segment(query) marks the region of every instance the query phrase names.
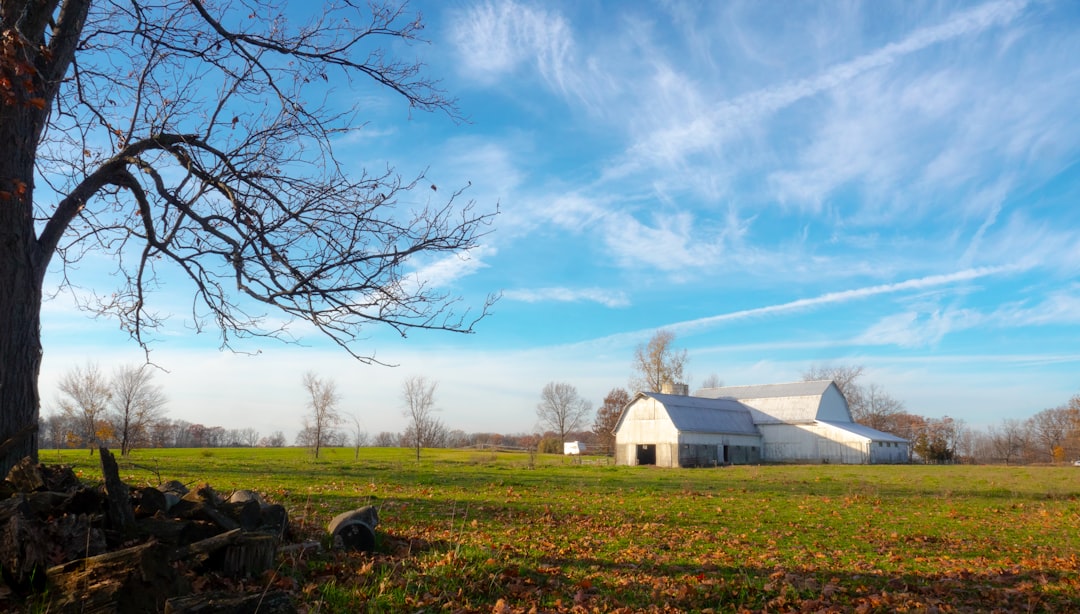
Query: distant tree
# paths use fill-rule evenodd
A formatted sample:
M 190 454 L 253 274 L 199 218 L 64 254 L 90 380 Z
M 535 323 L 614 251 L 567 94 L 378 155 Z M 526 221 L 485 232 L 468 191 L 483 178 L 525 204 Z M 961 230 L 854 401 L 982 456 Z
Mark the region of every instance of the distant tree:
M 58 386 L 60 394 L 57 404 L 60 411 L 78 425 L 78 431 L 72 434 L 79 443 L 88 447 L 92 456 L 96 447 L 103 444 L 111 437 L 112 429 L 106 419 L 111 396 L 110 386 L 96 364 L 88 363 L 85 368 L 75 367 L 63 375 Z
M 337 407 L 340 399 L 335 383 L 331 380 L 323 380 L 310 371 L 303 376 L 302 382 L 304 389 L 307 394 L 307 408 L 308 412 L 305 417 L 302 433 L 303 443 L 299 438 L 297 443 L 311 448 L 315 458 L 318 458 L 322 447 L 328 444 L 341 420 Z
M 904 413 L 904 406 L 902 402 L 889 395 L 880 387 L 876 384 L 871 383 L 861 395 L 863 401 L 858 409 L 858 415 L 853 411 L 854 422 L 885 432 L 895 433 L 898 429 L 897 418 Z
M 463 430 L 455 429 L 448 432 L 445 441 L 445 446 L 449 448 L 463 448 L 469 446 L 469 437 Z
M 262 438 L 259 442 L 260 447 L 276 448 L 285 446 L 287 439 L 282 431 L 276 431 L 269 436 Z
M 708 376 L 703 381 L 700 387 L 703 388 L 718 388 L 723 387 L 723 382 L 719 375 L 715 373 L 713 373 Z
M 208 447 L 224 447 L 227 442 L 227 430 L 220 426 L 207 427 L 205 434 L 205 445 Z
M 160 448 L 175 447 L 175 423 L 171 420 L 167 418 L 162 418 L 152 423 L 149 427 L 150 447 L 155 448 Z
M 955 462 L 957 455 L 957 445 L 963 430 L 963 422 L 946 416 L 940 419 L 928 419 L 924 430 L 918 434 L 912 445 L 914 452 L 920 456 L 924 462 L 938 464 Z
M 893 430 L 887 431 L 907 440 L 911 444 L 908 448 L 909 461 L 913 460 L 914 451 L 913 447 L 920 433 L 924 432 L 927 427 L 927 419 L 919 415 L 906 412 L 902 412 L 892 417 Z
M 149 439 L 150 426 L 164 416 L 167 399 L 161 388 L 153 383 L 153 369 L 148 365 L 127 365 L 117 368 L 111 382 L 111 402 L 113 421 L 116 433 L 120 443 L 122 456 L 126 456 L 135 445 L 144 445 Z
M 579 428 L 591 409 L 591 403 L 580 397 L 575 387 L 570 384 L 561 382 L 550 382 L 543 389 L 541 395 L 541 401 L 537 406 L 537 414 L 541 425 L 552 429 L 561 443 L 565 442 L 566 434 Z
M 78 427 L 71 417 L 59 412 L 55 412 L 44 417 L 38 434 L 39 438 L 39 447 L 43 449 L 55 448 L 60 449 L 68 447 L 71 441 L 69 435 L 78 431 Z
M 434 414 L 437 410 L 435 403 L 436 381 L 430 380 L 424 376 L 414 376 L 405 380 L 402 389 L 402 397 L 404 404 L 403 413 L 409 423 L 403 436 L 404 444 L 415 449 L 416 460 L 420 460 L 422 447 L 440 447 L 445 439 L 447 430 Z
M 665 384 L 684 383 L 684 370 L 688 360 L 686 350 L 679 351 L 674 348 L 675 334 L 667 330 L 658 330 L 646 344 L 639 345 L 635 350 L 631 383 L 631 388 L 637 391 L 661 392 Z
M 238 429 L 235 435 L 235 439 L 239 445 L 247 447 L 257 447 L 260 440 L 260 434 L 258 430 L 251 427 Z
M 354 460 L 358 460 L 360 448 L 367 444 L 368 435 L 363 428 L 362 420 L 355 414 L 351 414 L 350 417 L 353 423 L 352 441 L 354 448 Z
M 630 395 L 625 389 L 616 387 L 612 389 L 604 399 L 597 411 L 592 429 L 599 443 L 609 456 L 613 454 L 615 439 L 614 430 L 624 408 L 631 400 Z
M 1004 419 L 998 427 L 991 427 L 988 431 L 990 445 L 996 460 L 1005 462 L 1006 466 L 1022 460 L 1029 443 L 1030 433 L 1025 423 L 1014 419 Z
M 1064 460 L 1066 446 L 1070 444 L 1069 440 L 1080 427 L 1080 410 L 1065 405 L 1040 411 L 1028 419 L 1026 426 L 1039 458 L 1045 461 L 1059 461 Z
M 395 433 L 387 431 L 382 431 L 376 435 L 372 443 L 373 446 L 382 448 L 393 447 L 399 447 L 398 437 Z

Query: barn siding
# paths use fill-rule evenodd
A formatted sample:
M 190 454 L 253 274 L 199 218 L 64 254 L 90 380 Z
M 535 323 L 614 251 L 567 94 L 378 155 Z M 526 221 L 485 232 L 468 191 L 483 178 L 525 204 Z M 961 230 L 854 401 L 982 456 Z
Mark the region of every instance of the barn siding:
M 852 419 L 848 405 L 842 394 L 836 386 L 829 386 L 821 397 L 821 401 L 816 419 L 843 422 L 851 422 Z

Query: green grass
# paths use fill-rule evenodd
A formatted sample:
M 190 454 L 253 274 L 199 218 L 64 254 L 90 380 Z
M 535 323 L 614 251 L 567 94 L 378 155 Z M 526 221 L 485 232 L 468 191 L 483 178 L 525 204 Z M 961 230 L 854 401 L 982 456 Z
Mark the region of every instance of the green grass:
M 1080 610 L 1080 469 L 1067 467 L 878 466 L 754 466 L 687 470 L 577 463 L 560 456 L 426 450 L 419 464 L 407 449 L 362 449 L 356 461 L 353 449 L 327 449 L 317 461 L 304 449 L 139 450 L 121 462 L 121 476 L 132 485 L 174 479 L 189 483 L 209 483 L 220 492 L 249 487 L 286 506 L 299 533 L 313 539 L 336 513 L 372 503 L 380 507 L 379 552 L 372 554 L 329 552 L 316 556 L 288 556 L 268 583 L 296 588 L 308 604 L 322 612 L 379 611 L 642 611 L 849 611 L 853 612 L 946 611 L 1054 612 Z M 87 482 L 99 479 L 97 459 L 84 451 L 42 452 L 42 462 L 71 464 Z

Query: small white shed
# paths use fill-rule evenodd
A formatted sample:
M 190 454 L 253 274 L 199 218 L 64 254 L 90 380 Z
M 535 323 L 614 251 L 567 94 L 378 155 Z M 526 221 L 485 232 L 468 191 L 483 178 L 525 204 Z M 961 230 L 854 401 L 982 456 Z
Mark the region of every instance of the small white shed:
M 582 455 L 585 451 L 585 444 L 578 441 L 573 441 L 571 442 L 564 442 L 564 455 Z

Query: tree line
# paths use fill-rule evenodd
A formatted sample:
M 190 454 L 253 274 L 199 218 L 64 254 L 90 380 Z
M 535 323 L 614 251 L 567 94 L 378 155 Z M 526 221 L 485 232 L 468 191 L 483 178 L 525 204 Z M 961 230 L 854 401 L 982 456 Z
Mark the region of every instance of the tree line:
M 1042 410 L 1026 419 L 1004 419 L 999 424 L 980 429 L 971 427 L 962 420 L 947 416 L 929 417 L 909 411 L 903 402 L 875 382 L 863 383 L 865 369 L 860 365 L 813 365 L 801 375 L 804 381 L 833 380 L 847 401 L 853 422 L 909 440 L 909 461 L 928 463 L 1060 463 L 1080 459 L 1080 395 L 1074 396 L 1062 405 Z M 610 454 L 614 451 L 614 431 L 623 408 L 633 399 L 629 389 L 661 393 L 667 386 L 685 382 L 687 351 L 674 348 L 675 334 L 661 329 L 635 349 L 628 388 L 614 387 L 605 397 L 594 414 L 591 428 L 575 437 L 591 443 L 594 449 Z M 577 390 L 566 382 L 552 382 L 545 387 L 537 411 L 540 422 L 565 442 L 567 433 L 585 425 L 591 405 L 577 398 Z M 702 383 L 703 388 L 723 386 L 719 376 L 711 373 Z
M 306 401 L 300 429 L 292 444 L 310 449 L 317 458 L 323 447 L 403 447 L 413 449 L 418 460 L 424 448 L 514 448 L 561 454 L 565 441 L 583 441 L 590 453 L 614 454 L 614 430 L 624 407 L 633 399 L 630 389 L 658 392 L 685 380 L 687 353 L 674 348 L 675 334 L 661 330 L 635 350 L 628 387 L 613 387 L 593 412 L 593 406 L 571 383 L 551 381 L 542 388 L 536 408 L 537 425 L 532 432 L 511 434 L 469 433 L 449 427 L 438 418 L 437 381 L 425 376 L 411 376 L 402 381 L 400 395 L 403 431 L 366 432 L 360 416 L 342 412 L 342 398 L 334 381 L 308 371 L 301 379 Z M 801 375 L 804 380 L 833 380 L 846 399 L 854 422 L 908 439 L 911 462 L 942 463 L 1060 463 L 1080 458 L 1080 394 L 1059 406 L 1042 410 L 1025 420 L 1009 419 L 979 430 L 949 416 L 929 417 L 914 413 L 877 383 L 864 383 L 865 369 L 860 365 L 812 366 Z M 59 382 L 54 412 L 43 420 L 37 437 L 41 448 L 116 446 L 123 455 L 138 447 L 282 447 L 288 443 L 281 430 L 265 436 L 253 428 L 229 429 L 169 419 L 165 414 L 167 401 L 150 365 L 123 365 L 107 377 L 96 364 L 71 369 Z M 702 387 L 723 386 L 716 374 L 706 377 Z

